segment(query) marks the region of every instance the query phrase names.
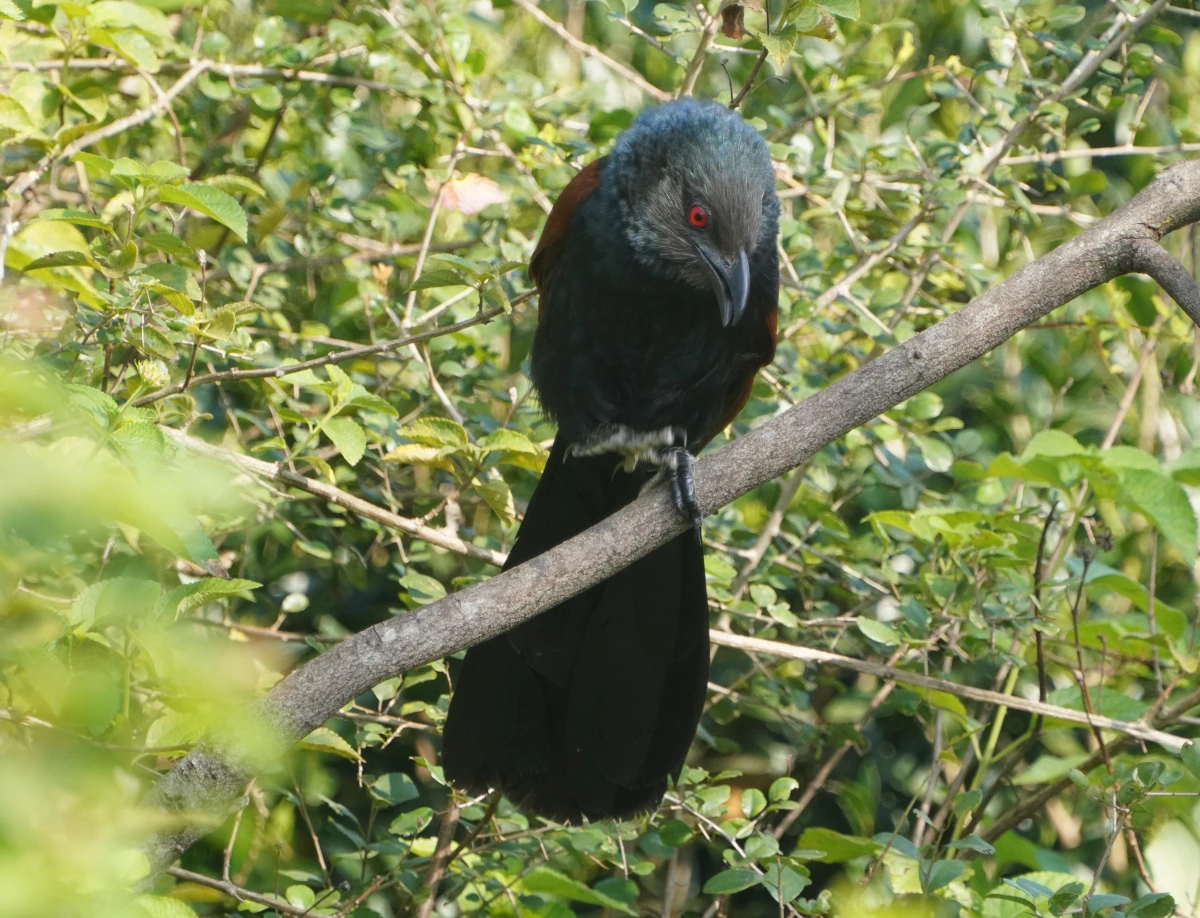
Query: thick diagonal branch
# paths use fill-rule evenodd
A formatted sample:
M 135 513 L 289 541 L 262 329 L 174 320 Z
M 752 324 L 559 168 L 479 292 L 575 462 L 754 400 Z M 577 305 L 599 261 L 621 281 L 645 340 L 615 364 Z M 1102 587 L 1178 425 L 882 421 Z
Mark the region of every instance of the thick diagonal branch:
M 686 529 L 662 490 L 647 494 L 589 530 L 518 567 L 404 616 L 392 618 L 354 635 L 289 675 L 222 737 L 194 750 L 160 781 L 153 798 L 160 807 L 182 814 L 222 813 L 249 777 L 268 763 L 268 753 L 286 749 L 370 687 L 397 674 L 500 634 L 616 573 Z M 1043 316 L 1089 290 L 1127 272 L 1153 270 L 1173 284 L 1179 278 L 1146 251 L 1168 233 L 1200 220 L 1200 160 L 1172 166 L 1118 211 L 1015 274 L 952 315 L 698 463 L 697 473 L 700 504 L 710 512 L 799 465 L 831 442 L 980 357 Z M 149 852 L 155 871 L 160 871 L 207 831 L 203 823 L 187 819 L 180 831 L 156 839 Z M 253 736 L 255 751 L 240 737 Z

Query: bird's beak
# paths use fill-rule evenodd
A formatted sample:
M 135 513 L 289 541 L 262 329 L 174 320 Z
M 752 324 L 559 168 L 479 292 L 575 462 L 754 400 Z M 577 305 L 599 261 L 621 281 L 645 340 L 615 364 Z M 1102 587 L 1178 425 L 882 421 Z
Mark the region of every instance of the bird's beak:
M 727 262 L 709 250 L 701 247 L 698 250 L 707 273 L 709 282 L 717 298 L 722 325 L 728 327 L 738 323 L 745 311 L 750 283 L 748 259 L 744 250 L 740 250 L 735 258 Z

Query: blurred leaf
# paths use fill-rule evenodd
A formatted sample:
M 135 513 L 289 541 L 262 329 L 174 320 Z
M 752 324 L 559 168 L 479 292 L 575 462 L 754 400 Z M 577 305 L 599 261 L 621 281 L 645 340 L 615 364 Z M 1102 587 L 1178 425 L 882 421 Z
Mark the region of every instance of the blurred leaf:
M 186 184 L 177 186 L 165 185 L 158 190 L 159 201 L 177 204 L 194 210 L 227 227 L 240 239 L 245 241 L 247 237 L 247 222 L 245 212 L 233 197 L 212 186 L 193 184 Z
M 726 895 L 742 891 L 763 882 L 763 876 L 756 871 L 746 868 L 731 868 L 723 871 L 709 878 L 704 884 L 703 891 L 705 895 Z
M 359 761 L 360 757 L 353 747 L 327 727 L 319 727 L 308 735 L 298 744 L 300 748 L 321 752 L 330 753 L 339 757 L 355 761 Z
M 540 893 L 613 910 L 626 914 L 637 915 L 636 911 L 624 902 L 590 888 L 558 871 L 546 866 L 535 867 L 520 882 L 520 886 L 528 893 Z

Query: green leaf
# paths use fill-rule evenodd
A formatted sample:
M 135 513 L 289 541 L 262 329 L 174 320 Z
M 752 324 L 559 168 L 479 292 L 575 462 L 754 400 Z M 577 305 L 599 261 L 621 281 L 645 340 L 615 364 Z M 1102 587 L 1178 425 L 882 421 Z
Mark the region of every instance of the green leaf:
M 162 896 L 142 895 L 135 900 L 136 904 L 148 918 L 196 918 L 196 913 L 187 905 L 178 899 Z
M 439 600 L 446 596 L 446 590 L 441 582 L 430 577 L 411 570 L 397 581 L 407 589 L 410 597 L 419 604 L 425 604 Z
M 858 20 L 861 14 L 858 0 L 813 0 L 814 5 L 830 12 L 837 16 L 854 21 Z
M 220 341 L 227 340 L 234 332 L 236 328 L 236 316 L 232 309 L 223 306 L 215 312 L 209 320 L 201 329 L 203 335 L 211 339 Z
M 307 886 L 300 884 L 288 886 L 284 894 L 286 901 L 291 905 L 296 908 L 308 910 L 312 908 L 315 902 L 315 893 Z
M 76 154 L 73 161 L 83 164 L 89 173 L 96 177 L 101 177 L 108 176 L 112 171 L 113 161 L 99 155 L 87 152 L 81 152 Z
M 323 426 L 323 430 L 342 455 L 351 466 L 356 466 L 363 456 L 366 448 L 366 436 L 364 428 L 352 419 L 342 416 L 338 416 L 326 421 Z
M 1087 905 L 1087 914 L 1095 914 L 1101 911 L 1121 906 L 1130 902 L 1129 898 L 1122 895 L 1114 894 L 1096 894 L 1089 897 Z
M 1140 468 L 1126 470 L 1121 476 L 1121 488 L 1123 499 L 1150 519 L 1166 539 L 1179 550 L 1189 564 L 1195 561 L 1197 554 L 1197 520 L 1186 493 L 1176 481 L 1160 473 Z
M 1200 486 L 1200 447 L 1194 447 L 1187 450 L 1168 466 L 1168 470 L 1174 479 L 1181 484 L 1191 486 Z
M 102 267 L 89 253 L 74 251 L 60 251 L 33 260 L 24 265 L 21 270 L 26 272 L 49 268 L 76 266 L 85 266 L 102 271 Z
M 763 880 L 763 876 L 759 873 L 748 868 L 732 868 L 723 871 L 713 876 L 705 883 L 702 890 L 705 895 L 726 895 L 739 892 L 760 884 Z
M 510 525 L 515 519 L 516 510 L 511 490 L 506 482 L 502 479 L 489 479 L 481 484 L 477 484 L 475 489 L 484 499 L 488 505 L 503 521 L 506 525 Z
M 875 854 L 883 847 L 872 839 L 842 834 L 830 829 L 818 827 L 810 827 L 802 833 L 797 844 L 798 849 L 814 850 L 823 852 L 823 856 L 810 858 L 826 863 L 839 863 Z
M 433 811 L 430 807 L 419 807 L 415 809 L 397 816 L 390 824 L 388 830 L 392 834 L 403 837 L 415 836 L 424 830 L 432 821 Z
M 939 860 L 931 862 L 922 861 L 920 872 L 925 892 L 931 893 L 948 885 L 961 877 L 966 869 L 966 865 L 963 861 L 955 860 Z
M 419 443 L 399 445 L 386 453 L 383 457 L 384 461 L 415 465 L 421 465 L 437 467 L 449 472 L 453 472 L 453 465 L 446 455 L 446 448 L 427 445 Z
M 806 888 L 811 884 L 811 879 L 789 866 L 776 861 L 766 866 L 765 873 L 762 884 L 776 901 L 786 903 L 793 901 Z
M 754 818 L 766 807 L 767 801 L 762 792 L 755 788 L 748 788 L 742 793 L 741 804 L 743 815 L 749 818 Z
M 982 789 L 974 789 L 957 795 L 953 803 L 953 810 L 956 815 L 960 815 L 976 807 L 982 801 L 983 793 Z
M 423 272 L 419 278 L 410 285 L 408 292 L 437 288 L 456 286 L 472 286 L 472 279 L 465 278 L 460 273 L 446 269 L 431 269 Z
M 156 615 L 178 616 L 223 596 L 246 592 L 259 588 L 263 585 L 252 580 L 238 579 L 204 578 L 170 590 L 161 597 L 156 606 Z
M 949 849 L 973 851 L 982 855 L 989 856 L 995 853 L 995 849 L 992 845 L 975 835 L 969 835 L 961 839 L 953 842 L 947 846 Z
M 73 209 L 50 208 L 40 212 L 33 220 L 40 222 L 60 222 L 100 229 L 114 235 L 113 227 L 100 218 L 85 211 Z
M 784 72 L 787 66 L 788 60 L 794 50 L 800 33 L 794 26 L 790 26 L 775 34 L 761 34 L 756 36 L 767 51 L 776 71 L 780 73 Z
M 898 633 L 888 625 L 871 618 L 860 616 L 854 620 L 859 631 L 872 640 L 885 646 L 897 646 L 902 643 L 902 639 Z
M 1176 911 L 1176 902 L 1170 894 L 1163 892 L 1145 894 L 1125 908 L 1125 913 L 1128 918 L 1167 918 Z
M 150 165 L 144 174 L 157 183 L 168 183 L 185 178 L 190 174 L 190 170 L 178 164 L 167 161 L 156 161 Z
M 329 753 L 353 761 L 359 761 L 360 757 L 353 747 L 332 730 L 326 727 L 319 727 L 302 740 L 298 745 L 302 748 L 314 751 Z
M 1041 755 L 1034 763 L 1012 779 L 1014 785 L 1023 786 L 1049 783 L 1062 777 L 1089 758 L 1086 752 L 1065 757 Z
M 1083 20 L 1086 14 L 1086 9 L 1082 5 L 1065 4 L 1055 6 L 1047 23 L 1047 28 L 1052 31 L 1057 31 L 1072 26 Z
M 550 895 L 569 900 L 611 909 L 630 915 L 635 915 L 639 913 L 627 903 L 594 889 L 552 868 L 543 866 L 535 868 L 519 884 L 526 892 Z
M 452 420 L 436 417 L 423 417 L 396 431 L 399 435 L 419 443 L 437 446 L 465 447 L 469 442 L 464 428 Z
M 954 458 L 953 452 L 949 445 L 940 439 L 932 436 L 918 435 L 913 437 L 921 452 L 927 466 L 931 471 L 941 473 L 949 471 L 953 464 Z
M 389 806 L 398 805 L 419 797 L 419 791 L 411 778 L 406 774 L 399 772 L 391 772 L 380 776 L 366 785 L 371 794 Z
M 88 6 L 87 21 L 89 27 L 105 29 L 135 29 L 166 43 L 173 38 L 168 20 L 161 11 L 143 5 L 123 0 L 101 0 Z
M 489 451 L 503 451 L 534 455 L 542 455 L 545 451 L 521 432 L 505 428 L 496 430 L 477 441 L 478 446 Z
M 1200 745 L 1194 742 L 1189 742 L 1182 747 L 1181 754 L 1181 758 L 1184 765 L 1196 778 L 1200 779 Z
M 212 186 L 196 184 L 185 184 L 177 186 L 165 185 L 159 188 L 158 197 L 160 201 L 176 204 L 190 208 L 220 223 L 228 228 L 244 242 L 247 237 L 247 220 L 244 210 L 233 197 Z
M 678 819 L 671 819 L 661 826 L 658 833 L 663 844 L 673 848 L 679 848 L 692 838 L 694 833 L 688 824 Z
M 768 798 L 773 802 L 780 802 L 788 799 L 793 792 L 799 787 L 799 783 L 796 779 L 786 776 L 775 779 L 770 786 L 768 793 Z
M 1077 901 L 1083 894 L 1085 890 L 1084 884 L 1077 882 L 1071 882 L 1061 887 L 1050 897 L 1049 904 L 1051 912 L 1056 916 L 1061 915 Z
M 134 461 L 147 461 L 162 458 L 166 445 L 165 437 L 156 424 L 150 421 L 136 419 L 124 422 L 113 432 L 113 443 Z
M 22 21 L 26 18 L 24 12 L 10 0 L 0 0 L 0 19 L 6 19 Z

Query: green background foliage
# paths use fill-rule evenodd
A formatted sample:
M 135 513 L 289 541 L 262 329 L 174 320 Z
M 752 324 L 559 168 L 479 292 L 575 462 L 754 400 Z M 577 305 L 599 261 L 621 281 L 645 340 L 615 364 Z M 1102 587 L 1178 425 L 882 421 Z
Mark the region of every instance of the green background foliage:
M 163 822 L 139 802 L 157 774 L 297 665 L 349 634 L 495 574 L 553 438 L 523 372 L 537 316 L 523 268 L 552 199 L 646 105 L 684 89 L 739 105 L 771 146 L 783 201 L 780 353 L 726 437 L 736 437 L 934 322 L 1119 206 L 1171 161 L 1200 149 L 1200 14 L 1156 2 L 1057 4 L 1042 0 L 806 0 L 728 8 L 631 0 L 335 2 L 0 0 L 0 266 L 0 915 L 216 915 L 242 911 L 298 915 L 515 914 L 1055 916 L 1196 914 L 1200 900 L 1200 755 L 1193 746 L 1130 743 L 1078 723 L 1084 712 L 1155 723 L 1186 739 L 1200 722 L 1177 702 L 1197 686 L 1198 338 L 1150 280 L 1131 276 L 1093 291 L 971 366 L 824 449 L 803 469 L 720 510 L 704 526 L 713 628 L 937 676 L 953 684 L 932 691 L 857 670 L 717 647 L 708 704 L 685 774 L 653 817 L 567 829 L 449 793 L 436 764 L 454 661 L 408 671 L 354 701 L 247 791 L 247 804 L 140 897 L 127 890 L 146 868 L 137 846 Z M 1030 716 L 1043 677 L 1047 701 L 1075 719 Z M 1195 274 L 1194 231 L 1167 242 Z

